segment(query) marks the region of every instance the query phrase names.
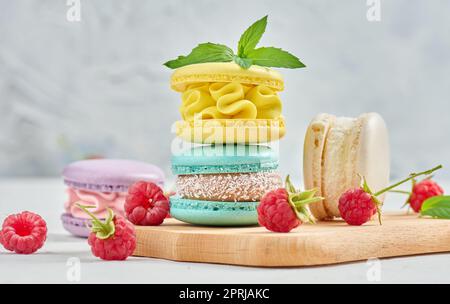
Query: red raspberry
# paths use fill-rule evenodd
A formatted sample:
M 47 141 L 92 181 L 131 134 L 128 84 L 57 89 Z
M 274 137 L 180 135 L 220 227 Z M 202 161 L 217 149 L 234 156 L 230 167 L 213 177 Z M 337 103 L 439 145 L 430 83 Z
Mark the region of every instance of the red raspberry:
M 263 197 L 257 209 L 258 213 L 258 218 L 259 224 L 274 232 L 288 232 L 302 224 L 289 202 L 288 192 L 284 189 L 281 188 L 267 193 Z
M 314 221 L 306 205 L 323 199 L 319 197 L 314 197 L 316 190 L 312 190 L 303 192 L 297 191 L 290 181 L 290 177 L 287 175 L 285 188 L 282 188 L 266 193 L 263 197 L 257 209 L 258 215 L 258 222 L 269 230 L 275 232 L 288 232 L 305 222 L 313 223 Z
M 88 242 L 91 247 L 91 250 L 94 256 L 98 257 L 104 260 L 125 260 L 131 255 L 132 255 L 136 247 L 136 236 L 134 226 L 124 218 L 116 215 L 113 220 L 115 231 L 113 235 L 105 239 L 99 238 L 96 232 L 91 232 Z
M 413 190 L 409 199 L 409 203 L 412 209 L 417 213 L 421 212 L 421 208 L 424 201 L 431 197 L 443 195 L 444 191 L 437 183 L 430 179 L 426 179 L 418 183 L 414 186 Z
M 338 207 L 342 218 L 350 225 L 359 226 L 367 222 L 371 219 L 373 215 L 377 213 L 377 207 L 371 195 L 365 191 L 361 188 L 357 188 L 346 191 L 340 198 Z
M 111 209 L 108 209 L 109 215 L 108 217 L 104 222 L 100 220 L 88 210 L 92 206 L 83 206 L 78 204 L 77 206 L 92 218 L 92 224 L 91 233 L 88 239 L 88 243 L 94 256 L 98 257 L 104 260 L 125 260 L 131 255 L 132 255 L 136 247 L 136 235 L 134 226 L 123 217 L 115 215 Z
M 39 215 L 26 211 L 18 214 L 8 216 L 5 220 L 2 227 L 3 230 L 0 233 L 0 242 L 7 250 L 12 251 L 18 254 L 32 254 L 41 248 L 45 243 L 47 235 L 47 226 L 45 221 Z
M 161 188 L 154 183 L 144 182 L 141 181 L 136 183 L 129 188 L 125 204 L 125 212 L 128 220 L 136 225 L 147 226 L 154 226 L 162 224 L 169 213 L 170 208 L 168 199 L 164 194 Z

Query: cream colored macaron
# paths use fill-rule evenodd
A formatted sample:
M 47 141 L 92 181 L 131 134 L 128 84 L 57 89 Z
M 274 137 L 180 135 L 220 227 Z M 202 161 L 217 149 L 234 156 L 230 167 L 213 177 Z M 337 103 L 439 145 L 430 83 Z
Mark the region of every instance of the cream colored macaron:
M 387 127 L 382 117 L 376 113 L 366 113 L 357 118 L 337 117 L 327 114 L 320 114 L 310 123 L 305 137 L 304 152 L 304 177 L 306 189 L 317 188 L 320 196 L 324 197 L 323 201 L 310 205 L 311 211 L 317 219 L 322 220 L 340 217 L 338 206 L 340 195 L 349 189 L 360 186 L 360 175 L 366 177 L 369 185 L 373 191 L 381 190 L 389 184 L 390 164 L 389 140 Z

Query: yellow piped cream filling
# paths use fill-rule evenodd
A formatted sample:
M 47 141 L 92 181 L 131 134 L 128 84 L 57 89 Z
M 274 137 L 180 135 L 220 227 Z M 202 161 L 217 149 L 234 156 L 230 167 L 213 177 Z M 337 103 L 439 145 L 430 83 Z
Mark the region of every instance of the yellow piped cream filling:
M 276 119 L 280 118 L 282 110 L 282 103 L 276 91 L 264 85 L 250 85 L 233 82 L 227 83 L 218 82 L 214 83 L 199 83 L 188 85 L 186 89 L 182 94 L 182 104 L 180 108 L 180 112 L 184 121 L 193 121 L 196 119 L 208 120 L 209 119 Z

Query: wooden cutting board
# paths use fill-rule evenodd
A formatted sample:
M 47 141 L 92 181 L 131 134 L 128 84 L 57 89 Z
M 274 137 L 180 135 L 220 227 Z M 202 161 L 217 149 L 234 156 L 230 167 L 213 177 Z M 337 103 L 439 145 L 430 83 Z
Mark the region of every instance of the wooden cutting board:
M 450 221 L 419 218 L 415 215 L 395 214 L 385 214 L 382 227 L 375 221 L 359 227 L 350 226 L 341 221 L 324 222 L 314 225 L 303 225 L 289 233 L 272 233 L 261 227 L 230 228 L 202 227 L 186 224 L 173 219 L 166 220 L 163 225 L 155 227 L 137 227 L 137 247 L 134 256 L 158 258 L 179 261 L 183 261 L 271 267 L 324 265 L 378 258 L 425 254 L 450 251 Z

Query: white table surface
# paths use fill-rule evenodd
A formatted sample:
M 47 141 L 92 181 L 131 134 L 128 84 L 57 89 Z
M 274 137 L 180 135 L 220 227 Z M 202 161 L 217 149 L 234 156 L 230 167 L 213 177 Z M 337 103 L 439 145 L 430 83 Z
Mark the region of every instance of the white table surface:
M 366 261 L 333 266 L 275 269 L 178 262 L 156 259 L 132 257 L 123 262 L 104 262 L 92 256 L 86 240 L 71 236 L 63 230 L 60 220 L 65 198 L 64 186 L 60 179 L 0 179 L 0 218 L 1 222 L 9 214 L 27 210 L 36 212 L 46 219 L 49 230 L 48 241 L 38 253 L 31 255 L 17 255 L 0 248 L 0 283 L 75 283 L 68 279 L 74 268 L 66 265 L 70 258 L 79 258 L 79 283 L 338 283 L 371 283 L 367 276 L 373 268 Z M 450 254 L 435 254 L 431 255 L 385 259 L 381 260 L 379 265 L 380 283 L 450 283 Z M 398 210 L 405 198 L 391 193 L 384 210 Z M 443 188 L 450 189 L 450 183 L 446 183 Z

